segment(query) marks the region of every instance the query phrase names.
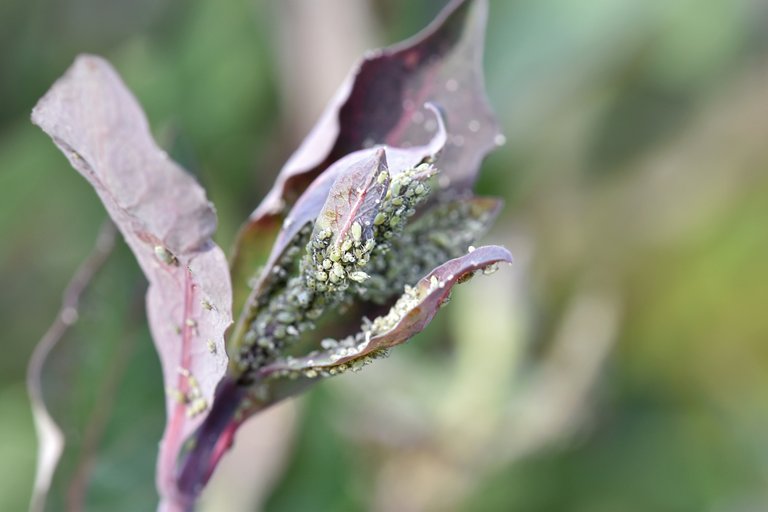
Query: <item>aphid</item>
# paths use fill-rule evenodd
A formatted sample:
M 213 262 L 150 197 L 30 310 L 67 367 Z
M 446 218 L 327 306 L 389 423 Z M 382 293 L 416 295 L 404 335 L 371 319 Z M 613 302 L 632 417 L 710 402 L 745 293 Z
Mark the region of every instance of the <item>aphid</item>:
M 159 260 L 167 265 L 178 265 L 178 259 L 165 247 L 161 245 L 156 245 L 154 248 L 155 255 Z
M 255 342 L 258 336 L 256 332 L 253 330 L 249 330 L 245 335 L 243 339 L 243 340 L 246 344 L 251 345 Z
M 359 222 L 355 221 L 352 225 L 350 229 L 350 231 L 354 240 L 357 241 L 361 240 L 362 234 L 362 227 Z
M 192 418 L 205 411 L 208 407 L 207 401 L 202 397 L 197 397 L 188 404 L 186 409 L 186 413 L 189 418 Z
M 186 403 L 186 396 L 179 390 L 175 388 L 169 388 L 165 390 L 167 394 L 171 400 L 177 403 L 182 404 Z
M 211 354 L 215 354 L 217 353 L 217 349 L 216 345 L 214 341 L 209 339 L 208 341 L 207 339 L 206 345 L 208 350 Z
M 320 344 L 323 349 L 328 350 L 335 348 L 338 346 L 338 342 L 335 340 L 331 338 L 326 338 L 322 340 Z
M 296 318 L 294 314 L 290 312 L 286 311 L 282 311 L 278 313 L 277 312 L 276 317 L 277 321 L 288 324 L 294 322 Z
M 304 306 L 310 305 L 309 304 L 311 299 L 310 294 L 306 291 L 301 291 L 296 295 L 296 299 L 299 305 Z
M 349 273 L 348 277 L 352 280 L 361 283 L 368 279 L 370 277 L 366 272 L 360 271 L 354 271 Z

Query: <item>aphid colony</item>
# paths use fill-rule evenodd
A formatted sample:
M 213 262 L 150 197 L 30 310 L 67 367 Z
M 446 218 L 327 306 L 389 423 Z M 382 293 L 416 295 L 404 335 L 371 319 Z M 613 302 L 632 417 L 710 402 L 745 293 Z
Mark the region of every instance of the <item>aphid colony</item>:
M 357 296 L 364 296 L 368 280 L 372 277 L 367 270 L 373 260 L 397 258 L 396 254 L 389 255 L 390 241 L 402 233 L 409 218 L 415 214 L 416 207 L 425 201 L 431 190 L 427 180 L 436 172 L 429 164 L 424 164 L 392 176 L 385 194 L 372 218 L 353 221 L 344 236 L 335 236 L 329 228 L 316 230 L 309 235 L 309 224 L 300 231 L 291 247 L 287 248 L 273 271 L 273 280 L 263 298 L 254 307 L 248 328 L 240 340 L 235 340 L 235 346 L 239 347 L 235 366 L 247 380 L 250 373 L 279 357 L 287 346 L 297 340 L 302 333 L 314 328 L 314 322 L 328 309 L 353 300 Z M 379 180 L 389 179 L 384 170 L 379 176 Z M 303 244 L 305 254 L 296 262 Z M 393 289 L 391 295 L 400 291 Z
M 372 259 L 369 271 L 371 277 L 362 293 L 362 298 L 378 303 L 387 303 L 394 293 L 401 293 L 407 285 L 412 285 L 431 270 L 447 260 L 458 257 L 466 252 L 468 246 L 484 235 L 493 220 L 498 203 L 494 200 L 484 199 L 475 200 L 458 200 L 439 204 L 427 210 L 417 219 L 410 223 L 396 239 L 391 240 L 391 250 L 397 257 Z

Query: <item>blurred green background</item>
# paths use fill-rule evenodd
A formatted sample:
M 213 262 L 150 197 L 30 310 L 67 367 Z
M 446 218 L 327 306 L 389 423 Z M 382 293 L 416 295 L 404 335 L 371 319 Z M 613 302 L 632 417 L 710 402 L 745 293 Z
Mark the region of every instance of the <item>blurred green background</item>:
M 504 196 L 508 205 L 489 239 L 507 245 L 518 258 L 514 267 L 464 286 L 427 332 L 364 372 L 322 383 L 304 398 L 276 408 L 250 425 L 204 497 L 204 510 L 549 511 L 768 511 L 768 2 L 761 0 L 492 0 L 485 61 L 487 85 L 508 143 L 487 159 L 478 191 Z M 225 248 L 358 56 L 366 49 L 402 40 L 427 24 L 445 2 L 434 0 L 223 0 L 0 0 L 0 324 L 4 326 L 0 379 L 0 511 L 25 510 L 34 472 L 35 440 L 23 379 L 30 353 L 56 313 L 63 287 L 90 249 L 105 214 L 95 195 L 29 118 L 31 107 L 80 51 L 106 55 L 145 107 L 158 140 L 205 185 L 220 214 L 217 241 Z M 138 510 L 152 506 L 152 455 L 163 423 L 156 403 L 140 413 L 150 432 L 145 459 L 97 474 L 106 486 L 129 494 L 125 502 L 93 501 L 91 510 Z M 159 372 L 146 330 L 141 327 L 130 372 L 157 383 L 157 397 L 135 390 L 133 401 L 162 400 Z M 142 285 L 133 262 L 123 254 L 114 265 L 122 280 L 98 296 L 121 304 Z M 136 414 L 122 414 L 129 428 Z M 127 491 L 125 481 L 143 480 Z

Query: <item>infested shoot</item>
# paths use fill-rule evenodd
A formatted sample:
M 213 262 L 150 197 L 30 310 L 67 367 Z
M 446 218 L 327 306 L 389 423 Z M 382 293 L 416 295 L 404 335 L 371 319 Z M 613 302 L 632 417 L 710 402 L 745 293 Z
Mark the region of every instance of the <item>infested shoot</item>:
M 437 172 L 430 164 L 423 164 L 392 176 L 386 171 L 380 172 L 375 180 L 380 185 L 387 184 L 386 192 L 376 203 L 376 210 L 353 220 L 344 233 L 335 233 L 328 227 L 314 229 L 308 237 L 309 224 L 303 229 L 272 271 L 275 277 L 269 293 L 252 308 L 250 315 L 246 315 L 245 326 L 239 339 L 235 340 L 236 350 L 234 367 L 244 380 L 249 380 L 254 371 L 278 358 L 306 332 L 312 330 L 324 313 L 357 297 L 365 297 L 371 277 L 371 269 L 382 267 L 381 263 L 374 265 L 374 260 L 400 257 L 395 254 L 389 254 L 394 240 L 401 236 L 409 220 L 427 199 L 431 191 L 428 180 Z M 304 250 L 299 257 L 301 244 Z

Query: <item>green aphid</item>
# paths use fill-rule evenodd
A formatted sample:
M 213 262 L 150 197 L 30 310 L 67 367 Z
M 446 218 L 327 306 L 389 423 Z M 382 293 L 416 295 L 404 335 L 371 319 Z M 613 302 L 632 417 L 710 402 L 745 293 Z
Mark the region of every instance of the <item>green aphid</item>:
M 288 311 L 282 311 L 277 313 L 275 317 L 279 322 L 287 324 L 294 322 L 296 318 L 294 314 Z
M 361 240 L 362 234 L 362 227 L 359 222 L 354 222 L 351 227 L 350 229 L 351 235 L 352 233 L 353 240 L 357 241 Z
M 178 259 L 174 256 L 172 252 L 165 247 L 161 245 L 154 246 L 154 251 L 155 255 L 159 260 L 168 265 L 178 265 Z
M 366 273 L 362 271 L 354 271 L 349 273 L 348 277 L 352 280 L 361 283 L 368 279 L 370 276 Z

